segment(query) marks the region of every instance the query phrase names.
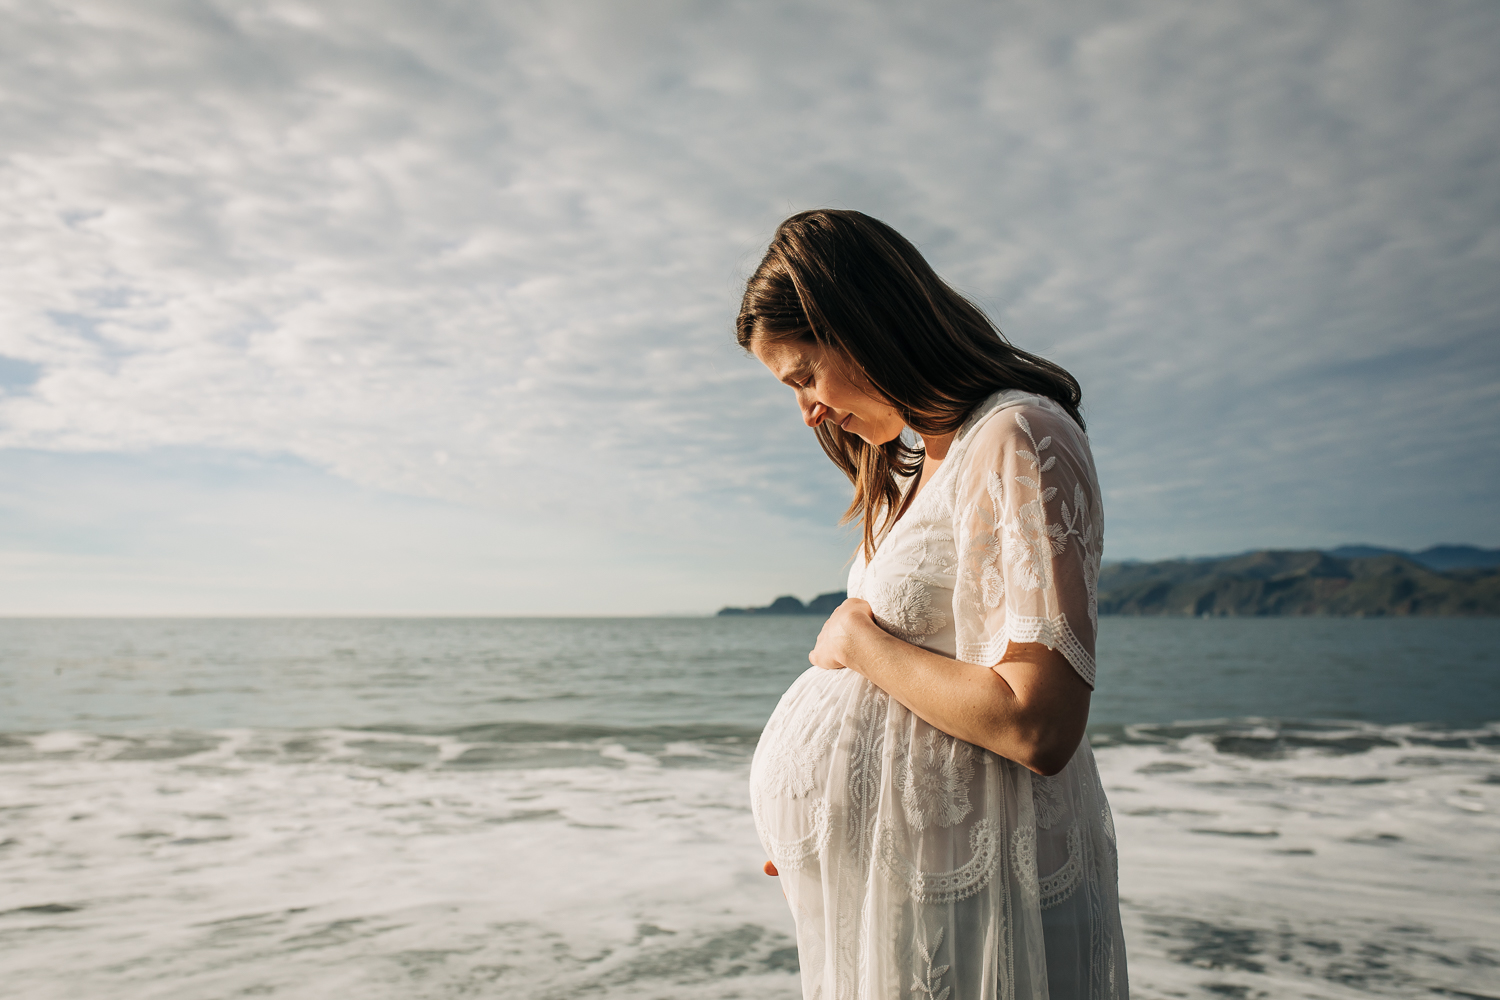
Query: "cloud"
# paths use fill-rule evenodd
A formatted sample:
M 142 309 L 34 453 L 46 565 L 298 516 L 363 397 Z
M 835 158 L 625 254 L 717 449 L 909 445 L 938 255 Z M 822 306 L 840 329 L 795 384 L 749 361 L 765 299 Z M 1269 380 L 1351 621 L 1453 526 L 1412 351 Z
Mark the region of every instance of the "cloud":
M 0 236 L 0 445 L 12 452 L 138 456 L 225 453 L 299 463 L 360 489 L 426 499 L 511 524 L 546 515 L 594 525 L 605 550 L 627 537 L 704 539 L 716 562 L 675 564 L 701 588 L 723 587 L 783 530 L 836 571 L 847 540 L 830 527 L 847 495 L 780 389 L 730 343 L 738 286 L 780 217 L 813 204 L 861 208 L 898 226 L 1020 343 L 1064 362 L 1082 378 L 1109 511 L 1111 554 L 1150 556 L 1285 543 L 1495 541 L 1494 469 L 1499 385 L 1500 135 L 1493 126 L 1500 16 L 1489 4 L 1004 5 L 584 3 L 83 3 L 0 7 Z

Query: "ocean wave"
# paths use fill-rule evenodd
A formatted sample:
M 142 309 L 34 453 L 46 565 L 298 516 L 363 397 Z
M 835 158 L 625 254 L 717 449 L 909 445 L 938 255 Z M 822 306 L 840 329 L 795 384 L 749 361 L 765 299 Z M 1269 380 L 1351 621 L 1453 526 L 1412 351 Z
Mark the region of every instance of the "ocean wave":
M 758 729 L 729 725 L 610 726 L 543 722 L 497 722 L 454 726 L 392 725 L 306 729 L 145 730 L 112 734 L 64 730 L 42 733 L 0 733 L 0 763 L 77 760 L 140 761 L 232 760 L 305 764 L 317 761 L 395 770 L 430 769 L 480 770 L 513 768 L 624 767 L 634 762 L 673 767 L 744 765 L 759 739 Z M 1218 754 L 1270 761 L 1302 755 L 1343 756 L 1383 749 L 1412 751 L 1406 760 L 1419 767 L 1425 750 L 1466 750 L 1488 759 L 1500 752 L 1500 722 L 1481 727 L 1252 718 L 1098 727 L 1089 732 L 1094 747 L 1202 745 Z
M 796 995 L 790 916 L 761 863 L 743 780 L 756 731 L 715 725 L 626 727 L 499 723 L 473 726 L 10 733 L 0 737 L 0 871 L 10 898 L 0 921 L 0 977 L 25 996 L 328 995 L 354 988 L 369 998 L 475 995 L 720 997 Z M 1500 729 L 1244 719 L 1098 729 L 1095 752 L 1115 817 L 1133 993 L 1142 997 L 1483 995 L 1500 961 L 1492 887 L 1500 877 Z
M 130 761 L 266 762 L 300 765 L 322 762 L 397 770 L 428 769 L 482 770 L 507 768 L 620 767 L 642 763 L 671 767 L 736 766 L 745 763 L 753 752 L 760 731 L 737 726 L 681 725 L 618 727 L 573 724 L 504 722 L 450 727 L 393 725 L 348 728 L 184 730 L 140 731 L 113 734 L 63 730 L 50 732 L 0 734 L 0 763 L 85 760 L 125 762 Z
M 1219 753 L 1264 759 L 1278 759 L 1306 751 L 1338 755 L 1362 753 L 1378 748 L 1429 747 L 1492 750 L 1500 748 L 1500 722 L 1472 725 L 1432 723 L 1379 724 L 1353 720 L 1282 719 L 1251 717 L 1245 718 L 1090 727 L 1089 738 L 1093 746 L 1172 744 L 1191 739 L 1207 739 Z

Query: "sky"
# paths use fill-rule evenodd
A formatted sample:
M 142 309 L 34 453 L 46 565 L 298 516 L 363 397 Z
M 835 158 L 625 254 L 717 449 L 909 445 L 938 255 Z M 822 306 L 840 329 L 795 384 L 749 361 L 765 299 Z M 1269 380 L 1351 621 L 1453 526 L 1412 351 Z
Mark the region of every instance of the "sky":
M 802 424 L 790 392 L 733 343 L 739 293 L 780 219 L 808 207 L 858 208 L 898 228 L 1018 345 L 1057 360 L 1079 377 L 1105 501 L 1108 560 L 1364 543 L 1416 548 L 1446 542 L 1500 546 L 1500 5 L 1492 1 L 755 3 L 418 0 L 159 2 L 0 0 L 0 614 L 688 614 L 841 588 L 855 536 L 837 524 L 850 490 Z

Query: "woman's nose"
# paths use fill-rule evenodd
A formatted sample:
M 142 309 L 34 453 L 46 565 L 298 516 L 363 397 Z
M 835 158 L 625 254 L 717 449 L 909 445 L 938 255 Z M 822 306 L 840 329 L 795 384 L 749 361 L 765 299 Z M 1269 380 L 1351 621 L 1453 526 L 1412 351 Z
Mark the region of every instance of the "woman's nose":
M 830 412 L 828 407 L 821 403 L 814 401 L 810 407 L 803 406 L 804 420 L 808 427 L 815 427 L 820 425 Z

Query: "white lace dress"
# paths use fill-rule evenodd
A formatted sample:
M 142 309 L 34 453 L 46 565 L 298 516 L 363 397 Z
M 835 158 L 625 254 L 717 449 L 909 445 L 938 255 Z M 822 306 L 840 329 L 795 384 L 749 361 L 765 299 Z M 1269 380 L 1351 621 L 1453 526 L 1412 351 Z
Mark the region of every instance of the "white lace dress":
M 795 914 L 804 996 L 810 1000 L 1071 1000 L 1128 997 L 1125 956 L 1118 909 L 1114 826 L 1086 739 L 1065 769 L 1050 779 L 933 728 L 853 670 L 810 669 L 791 684 L 764 730 L 751 771 L 752 806 L 759 835 Z M 1103 514 L 1087 437 L 1059 406 L 1045 398 L 1009 390 L 989 398 L 961 428 L 943 464 L 880 544 L 868 565 L 856 560 L 847 589 L 871 604 L 881 625 L 904 640 L 976 664 L 995 665 L 1010 642 L 1040 642 L 1060 651 L 1092 688 Z

